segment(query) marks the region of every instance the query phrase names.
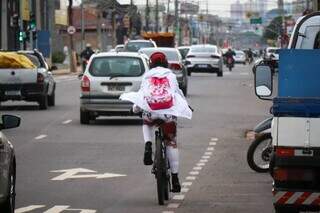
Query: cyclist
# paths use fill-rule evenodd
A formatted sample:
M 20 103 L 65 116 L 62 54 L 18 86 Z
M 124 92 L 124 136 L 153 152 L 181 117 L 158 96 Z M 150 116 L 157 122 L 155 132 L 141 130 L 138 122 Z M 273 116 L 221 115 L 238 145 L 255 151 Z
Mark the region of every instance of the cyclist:
M 157 124 L 157 120 L 161 119 L 165 122 L 162 126 L 164 133 L 164 139 L 167 147 L 166 151 L 169 162 L 172 175 L 172 192 L 180 192 L 181 188 L 178 176 L 179 158 L 179 153 L 176 138 L 176 129 L 177 117 L 183 117 L 191 119 L 192 113 L 182 92 L 179 88 L 175 74 L 168 68 L 168 62 L 164 53 L 160 52 L 155 52 L 150 57 L 150 70 L 144 74 L 140 89 L 138 92 L 124 93 L 119 99 L 130 101 L 134 103 L 133 110 L 136 113 L 140 111 L 142 112 L 143 124 L 143 135 L 145 144 L 145 148 L 143 161 L 145 165 L 153 165 L 152 154 L 152 141 L 154 137 L 154 128 Z

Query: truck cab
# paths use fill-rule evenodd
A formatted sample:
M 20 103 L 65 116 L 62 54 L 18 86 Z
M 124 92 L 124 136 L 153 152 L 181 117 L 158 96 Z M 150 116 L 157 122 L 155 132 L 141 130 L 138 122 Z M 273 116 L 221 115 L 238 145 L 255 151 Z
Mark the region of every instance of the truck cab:
M 272 159 L 270 163 L 270 172 L 273 178 L 273 204 L 277 213 L 297 213 L 303 211 L 320 211 L 320 85 L 319 83 L 320 75 L 319 71 L 320 63 L 319 57 L 320 53 L 319 47 L 320 31 L 320 12 L 316 12 L 300 18 L 297 22 L 290 40 L 288 50 L 280 50 L 280 61 L 278 79 L 278 91 L 274 98 L 272 98 L 273 103 L 272 110 L 273 116 L 272 129 L 273 151 Z M 272 73 L 269 67 L 265 65 L 256 66 L 255 79 L 255 86 L 257 96 L 263 99 L 269 98 L 272 94 L 273 87 L 272 82 Z

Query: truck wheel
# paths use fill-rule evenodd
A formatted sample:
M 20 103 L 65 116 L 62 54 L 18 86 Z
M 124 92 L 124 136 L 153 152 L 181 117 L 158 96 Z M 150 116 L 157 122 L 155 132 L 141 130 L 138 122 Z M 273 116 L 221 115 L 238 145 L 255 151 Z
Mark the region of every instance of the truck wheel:
M 90 120 L 90 113 L 88 111 L 80 110 L 80 123 L 83 124 L 89 124 Z
M 46 94 L 47 95 L 42 95 L 39 100 L 39 109 L 42 110 L 46 110 L 48 107 L 48 95 Z
M 54 90 L 50 96 L 48 96 L 48 105 L 50 106 L 54 106 L 55 104 L 55 92 Z

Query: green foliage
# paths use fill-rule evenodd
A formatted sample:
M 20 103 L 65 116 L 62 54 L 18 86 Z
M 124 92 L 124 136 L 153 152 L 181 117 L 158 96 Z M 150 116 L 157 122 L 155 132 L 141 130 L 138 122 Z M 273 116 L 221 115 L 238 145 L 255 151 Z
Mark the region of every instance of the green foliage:
M 52 54 L 52 62 L 55 63 L 63 63 L 64 59 L 65 61 L 65 56 L 63 52 L 59 51 L 55 52 Z
M 279 16 L 275 18 L 271 21 L 271 22 L 265 29 L 263 34 L 263 38 L 267 40 L 276 40 L 281 33 L 282 31 L 282 18 L 283 17 Z

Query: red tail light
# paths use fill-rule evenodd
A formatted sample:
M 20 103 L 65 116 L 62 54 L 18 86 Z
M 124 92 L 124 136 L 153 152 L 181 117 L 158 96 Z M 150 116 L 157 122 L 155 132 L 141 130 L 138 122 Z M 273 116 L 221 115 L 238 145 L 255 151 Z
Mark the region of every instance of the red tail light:
M 276 156 L 281 157 L 291 157 L 295 155 L 295 150 L 293 148 L 289 148 L 279 147 L 277 148 L 276 149 Z
M 44 76 L 40 73 L 38 73 L 37 76 L 37 82 L 39 83 L 43 83 L 44 81 Z
M 273 176 L 274 180 L 281 181 L 310 181 L 314 180 L 315 176 L 315 175 L 312 170 L 306 169 L 300 169 L 282 168 L 275 168 L 273 174 Z
M 196 56 L 194 55 L 187 55 L 186 59 L 187 58 L 194 58 Z
M 90 82 L 89 78 L 85 75 L 84 75 L 81 82 L 81 88 L 82 92 L 90 92 Z
M 173 63 L 174 64 L 170 64 L 169 68 L 170 66 L 170 69 L 175 70 L 181 70 L 182 68 L 183 67 L 179 64 Z

